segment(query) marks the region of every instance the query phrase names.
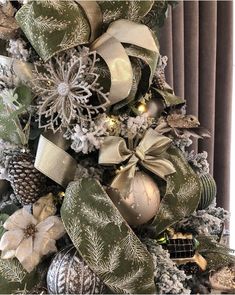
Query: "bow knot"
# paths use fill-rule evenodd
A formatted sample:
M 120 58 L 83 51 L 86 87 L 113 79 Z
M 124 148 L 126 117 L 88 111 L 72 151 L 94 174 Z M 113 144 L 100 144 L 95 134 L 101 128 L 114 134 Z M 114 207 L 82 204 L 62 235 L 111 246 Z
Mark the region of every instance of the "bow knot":
M 127 196 L 129 194 L 131 187 L 131 181 L 135 174 L 136 168 L 138 164 L 162 178 L 165 179 L 166 176 L 175 172 L 173 164 L 166 158 L 167 156 L 165 152 L 171 144 L 172 140 L 167 137 L 160 135 L 154 130 L 150 128 L 147 131 L 137 147 L 132 151 L 128 149 L 125 141 L 123 138 L 115 136 L 110 136 L 105 138 L 100 150 L 99 159 L 99 164 L 106 165 L 112 165 L 119 164 L 128 159 L 128 163 L 122 168 L 124 169 L 119 170 L 117 175 L 112 182 L 111 187 L 118 189 L 123 197 Z
M 142 147 L 138 146 L 135 151 L 136 152 L 134 152 L 138 159 L 142 161 L 145 159 L 145 152 Z

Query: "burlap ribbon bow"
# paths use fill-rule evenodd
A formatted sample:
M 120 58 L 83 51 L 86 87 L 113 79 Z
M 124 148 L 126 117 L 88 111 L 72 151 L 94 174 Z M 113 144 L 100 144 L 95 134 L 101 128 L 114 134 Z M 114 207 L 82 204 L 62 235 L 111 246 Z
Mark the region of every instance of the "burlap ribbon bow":
M 127 196 L 129 194 L 131 187 L 131 181 L 135 174 L 136 168 L 139 164 L 156 175 L 163 179 L 168 175 L 176 172 L 175 168 L 170 161 L 166 159 L 166 155 L 165 152 L 168 148 L 172 142 L 169 138 L 164 136 L 160 136 L 157 132 L 152 129 L 148 129 L 145 135 L 137 147 L 133 150 L 129 150 L 124 139 L 119 137 L 114 136 L 110 136 L 105 139 L 100 150 L 99 159 L 99 164 L 106 165 L 112 165 L 119 164 L 129 159 L 128 163 L 118 171 L 117 175 L 112 182 L 111 187 L 118 189 L 123 197 Z

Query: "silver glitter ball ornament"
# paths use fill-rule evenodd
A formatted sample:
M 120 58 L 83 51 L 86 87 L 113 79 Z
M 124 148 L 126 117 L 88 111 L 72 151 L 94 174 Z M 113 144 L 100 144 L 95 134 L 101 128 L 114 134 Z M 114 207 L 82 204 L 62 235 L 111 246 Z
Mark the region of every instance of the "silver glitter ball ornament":
M 47 287 L 49 294 L 102 294 L 104 290 L 104 285 L 97 275 L 91 270 L 81 257 L 77 251 L 72 245 L 57 253 L 57 254 L 52 261 L 47 274 Z

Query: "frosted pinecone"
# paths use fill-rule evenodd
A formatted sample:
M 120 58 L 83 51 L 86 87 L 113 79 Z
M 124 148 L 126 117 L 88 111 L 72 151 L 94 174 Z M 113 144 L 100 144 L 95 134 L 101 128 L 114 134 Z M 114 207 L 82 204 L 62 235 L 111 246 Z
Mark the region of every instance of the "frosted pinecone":
M 22 205 L 27 205 L 33 203 L 43 195 L 45 187 L 46 177 L 34 167 L 34 163 L 35 159 L 31 153 L 27 152 L 17 151 L 8 158 L 7 168 L 9 180 L 15 194 Z
M 159 70 L 161 71 L 157 71 L 159 72 L 154 76 L 153 81 L 154 86 L 158 89 L 163 90 L 165 89 L 166 81 L 165 74 L 163 70 Z

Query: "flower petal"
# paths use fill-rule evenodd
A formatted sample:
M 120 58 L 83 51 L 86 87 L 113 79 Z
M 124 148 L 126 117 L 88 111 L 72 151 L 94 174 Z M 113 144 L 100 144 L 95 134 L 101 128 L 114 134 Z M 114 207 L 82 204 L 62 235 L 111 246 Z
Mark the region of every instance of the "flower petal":
M 23 208 L 23 209 L 18 210 L 8 218 L 4 224 L 4 228 L 8 230 L 23 229 L 27 227 L 27 225 L 32 224 L 37 224 L 37 220 L 29 213 Z
M 38 253 L 33 250 L 33 238 L 31 237 L 29 238 L 22 241 L 22 242 L 17 249 L 15 255 L 16 257 L 22 265 L 26 270 L 26 271 L 30 272 L 37 266 L 40 261 L 41 257 Z
M 10 259 L 15 257 L 15 250 L 5 250 L 7 251 L 2 251 L 1 256 L 2 259 Z
M 46 232 L 49 234 L 50 238 L 56 240 L 60 238 L 65 234 L 65 230 L 62 222 L 60 218 L 56 216 L 51 216 L 46 219 L 40 222 L 36 227 L 36 228 L 38 231 L 39 232 Z
M 17 229 L 15 230 L 9 231 L 4 233 L 1 239 L 0 244 L 0 250 L 4 251 L 9 250 L 16 250 L 19 245 L 24 238 L 24 233 L 21 229 Z
M 51 239 L 50 238 L 48 233 L 44 234 L 37 233 L 35 236 L 34 243 L 34 251 L 38 253 L 43 256 L 49 253 L 52 253 L 57 251 L 56 244 L 55 245 L 55 240 Z

